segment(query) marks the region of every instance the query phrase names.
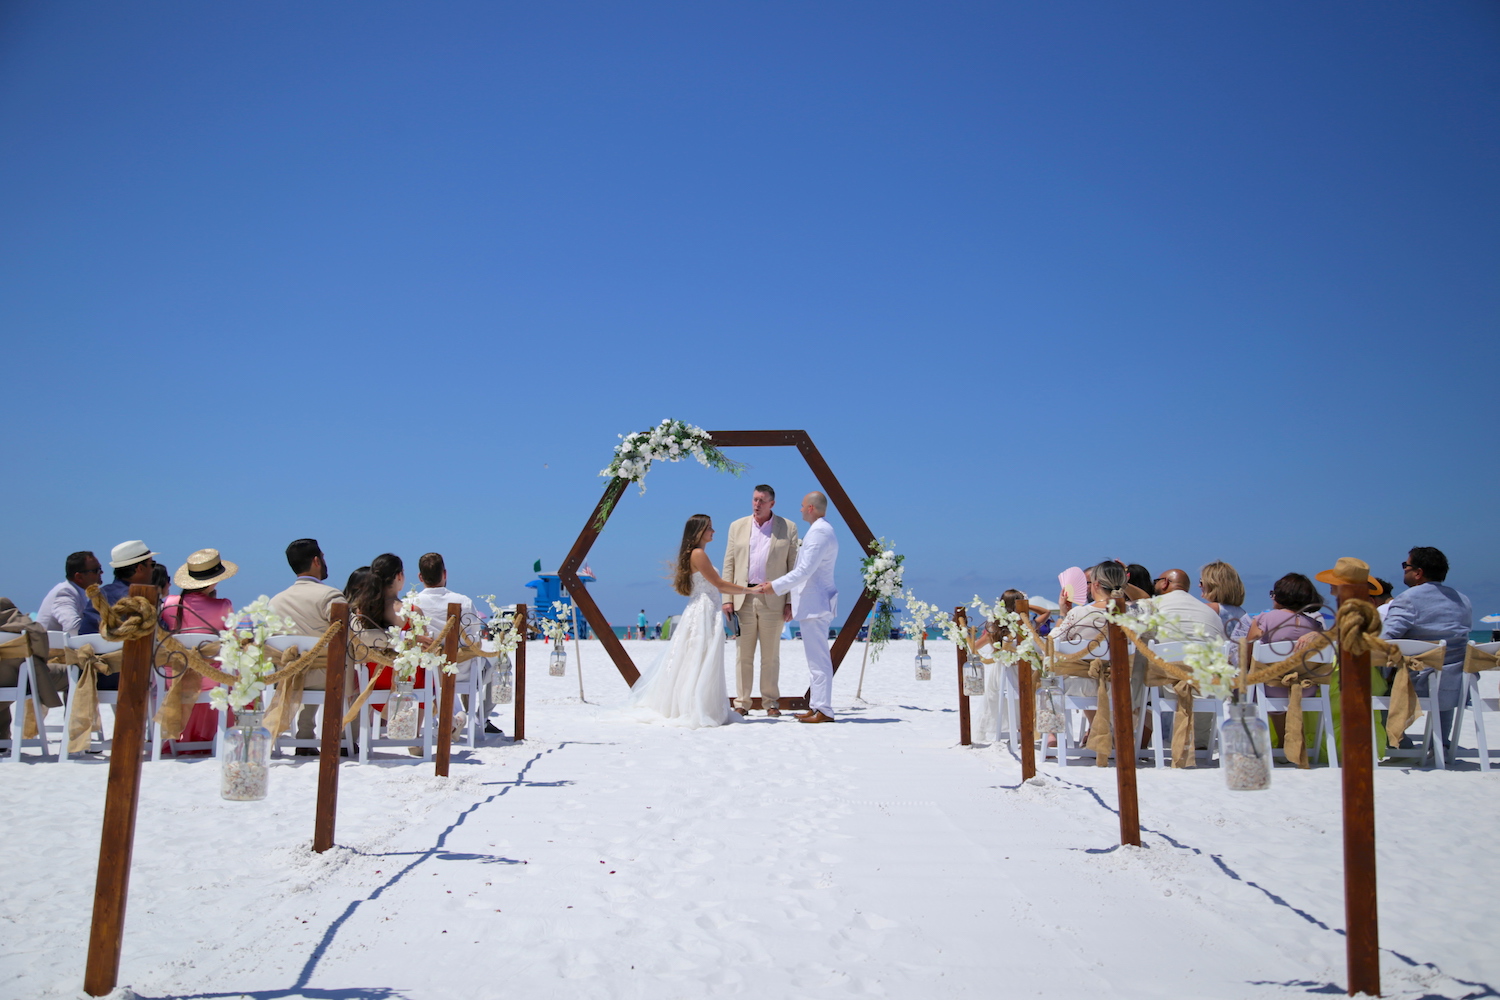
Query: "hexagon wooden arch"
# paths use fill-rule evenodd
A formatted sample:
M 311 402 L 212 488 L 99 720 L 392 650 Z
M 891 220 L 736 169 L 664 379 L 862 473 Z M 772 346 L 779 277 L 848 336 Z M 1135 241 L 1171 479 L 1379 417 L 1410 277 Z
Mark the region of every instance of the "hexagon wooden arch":
M 558 572 L 560 581 L 604 645 L 623 678 L 632 686 L 640 675 L 629 655 L 579 578 L 577 572 L 628 484 L 626 480 L 616 478 L 611 481 Z M 794 446 L 800 452 L 831 503 L 841 516 L 858 543 L 861 558 L 875 538 L 805 430 L 737 430 L 710 432 L 714 445 L 720 448 Z M 858 628 L 875 604 L 867 590 L 862 590 L 830 651 L 835 673 L 857 636 Z M 793 707 L 806 707 L 804 699 L 790 699 Z

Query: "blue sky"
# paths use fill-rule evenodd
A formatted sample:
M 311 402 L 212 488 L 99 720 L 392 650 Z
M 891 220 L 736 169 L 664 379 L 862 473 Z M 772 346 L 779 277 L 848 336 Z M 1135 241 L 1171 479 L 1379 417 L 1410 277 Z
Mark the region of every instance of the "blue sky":
M 1227 558 L 1260 594 L 1284 571 L 1314 572 L 1355 554 L 1392 579 L 1410 545 L 1442 546 L 1480 614 L 1500 611 L 1494 382 L 1500 348 L 1500 9 L 1491 3 L 445 4 L 10 3 L 0 9 L 0 282 L 12 462 L 0 541 L 0 592 L 33 609 L 73 551 L 143 537 L 172 566 L 209 545 L 243 567 L 221 593 L 242 602 L 284 585 L 287 540 L 320 537 L 338 580 L 380 552 L 446 554 L 455 588 L 520 601 L 533 559 L 556 565 L 594 506 L 615 436 L 673 416 L 711 428 L 807 428 L 876 532 L 897 542 L 918 591 L 945 606 L 1013 585 L 1053 594 L 1057 570 L 1115 556 L 1159 570 Z M 742 482 L 683 465 L 654 469 L 646 496 L 628 495 L 592 556 L 596 597 L 614 621 L 678 609 L 663 576 L 687 514 L 743 515 L 754 481 L 774 483 L 788 515 L 812 480 L 794 453 L 757 452 Z M 842 559 L 846 591 L 858 589 L 852 544 Z

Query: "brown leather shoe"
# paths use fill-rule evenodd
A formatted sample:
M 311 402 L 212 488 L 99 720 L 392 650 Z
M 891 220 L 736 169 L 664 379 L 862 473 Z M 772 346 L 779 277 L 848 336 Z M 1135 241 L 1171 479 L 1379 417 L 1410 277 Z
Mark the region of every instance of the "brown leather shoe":
M 748 710 L 740 707 L 735 707 L 734 710 L 736 713 L 742 716 L 748 716 Z
M 799 717 L 797 721 L 807 723 L 832 723 L 836 720 L 824 714 L 819 711 L 815 711 L 806 716 Z
M 765 711 L 768 717 L 780 717 L 782 713 L 778 708 L 770 708 Z

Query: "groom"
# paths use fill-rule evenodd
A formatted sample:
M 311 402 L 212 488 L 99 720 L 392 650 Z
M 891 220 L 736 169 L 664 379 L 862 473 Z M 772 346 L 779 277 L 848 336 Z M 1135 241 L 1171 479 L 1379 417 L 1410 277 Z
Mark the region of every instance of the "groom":
M 837 611 L 837 592 L 833 578 L 839 544 L 832 527 L 826 519 L 827 497 L 816 491 L 805 495 L 801 507 L 802 517 L 810 526 L 798 552 L 795 566 L 790 572 L 757 588 L 759 593 L 792 594 L 792 617 L 799 621 L 810 678 L 809 711 L 796 717 L 802 723 L 834 723 L 831 704 L 833 669 L 827 638 L 829 627 Z

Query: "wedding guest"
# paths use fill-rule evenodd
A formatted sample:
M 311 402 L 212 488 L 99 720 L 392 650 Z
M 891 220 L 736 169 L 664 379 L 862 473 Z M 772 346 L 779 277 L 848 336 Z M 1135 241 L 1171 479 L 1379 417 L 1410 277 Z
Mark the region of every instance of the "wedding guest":
M 1115 598 L 1124 598 L 1129 585 L 1126 567 L 1116 560 L 1107 560 L 1089 568 L 1086 574 L 1091 602 L 1073 607 L 1052 630 L 1051 637 L 1069 642 L 1094 642 L 1104 635 L 1106 612 Z M 1131 688 L 1133 709 L 1137 714 L 1144 708 L 1144 687 L 1145 665 L 1143 659 L 1138 658 L 1138 662 L 1132 665 Z M 1091 698 L 1096 692 L 1096 684 L 1092 679 L 1083 677 L 1065 677 L 1064 689 L 1067 694 Z M 1095 714 L 1094 710 L 1084 710 L 1090 728 Z M 1103 643 L 1096 648 L 1102 655 Z
M 1381 585 L 1382 593 L 1378 595 L 1372 595 L 1371 601 L 1376 607 L 1382 621 L 1384 621 L 1390 608 L 1390 603 L 1394 597 L 1393 585 L 1387 580 L 1383 578 L 1377 578 L 1377 582 Z
M 285 551 L 286 560 L 295 577 L 291 585 L 271 598 L 270 605 L 273 612 L 292 621 L 300 634 L 312 637 L 321 637 L 332 622 L 332 605 L 344 600 L 344 594 L 325 583 L 329 573 L 326 559 L 316 538 L 302 538 L 289 543 Z M 296 721 L 296 739 L 315 739 L 318 706 L 310 704 L 301 707 Z M 305 690 L 326 690 L 326 669 L 308 671 L 303 675 Z M 345 670 L 345 695 L 347 699 L 354 684 L 353 671 Z M 299 747 L 295 752 L 297 756 L 318 756 L 317 748 Z
M 218 549 L 203 549 L 193 553 L 172 577 L 181 589 L 181 594 L 166 598 L 162 608 L 161 618 L 163 626 L 174 633 L 213 634 L 223 630 L 233 609 L 233 601 L 217 597 L 217 585 L 237 574 L 237 564 L 222 559 Z M 218 727 L 218 711 L 207 703 L 194 704 L 181 734 L 168 734 L 168 738 L 188 743 L 214 741 Z M 203 676 L 200 691 L 211 691 L 218 683 Z M 206 754 L 211 751 L 203 750 L 192 753 Z M 232 713 L 227 722 L 233 724 Z
M 424 587 L 416 596 L 416 602 L 429 621 L 429 635 L 436 636 L 448 622 L 448 604 L 457 603 L 461 609 L 460 622 L 469 643 L 477 643 L 484 638 L 484 626 L 471 598 L 447 588 L 448 576 L 442 554 L 429 552 L 419 558 L 418 576 Z M 488 721 L 494 706 L 488 700 L 488 684 L 480 694 L 482 704 L 476 708 L 471 706 L 468 694 L 462 695 L 465 711 L 481 710 L 485 721 L 485 732 L 498 734 L 502 731 Z M 456 684 L 468 685 L 471 675 L 471 669 L 476 661 L 470 660 L 458 664 L 455 679 Z M 462 727 L 455 716 L 455 729 L 462 731 Z M 480 659 L 481 670 L 486 661 Z
M 1269 593 L 1274 609 L 1252 616 L 1244 616 L 1236 622 L 1230 636 L 1234 643 L 1229 655 L 1232 663 L 1239 665 L 1239 644 L 1241 640 L 1258 641 L 1266 643 L 1291 641 L 1299 645 L 1305 636 L 1321 633 L 1325 627 L 1321 618 L 1315 613 L 1323 603 L 1312 580 L 1300 573 L 1289 573 L 1278 579 Z M 1285 734 L 1285 712 L 1273 712 L 1268 714 L 1276 734 Z M 1267 697 L 1284 699 L 1290 693 L 1286 687 L 1267 684 L 1264 688 Z
M 384 630 L 391 627 L 399 627 L 404 631 L 410 631 L 411 625 L 400 612 L 401 589 L 405 582 L 404 565 L 399 556 L 385 552 L 372 560 L 367 576 L 361 578 L 357 592 L 350 594 L 351 613 L 358 615 L 360 631 L 368 645 L 386 645 Z M 365 665 L 377 674 L 373 691 L 390 690 L 393 682 L 393 668 L 371 661 Z M 426 670 L 418 667 L 414 677 L 414 688 L 421 689 L 426 687 Z M 383 709 L 385 702 L 371 699 L 370 704 L 375 711 Z
M 1245 599 L 1245 590 L 1242 580 L 1233 566 L 1224 561 L 1215 561 L 1204 566 L 1200 571 L 1199 587 L 1204 602 L 1218 614 L 1225 634 L 1231 633 L 1236 625 L 1247 614 L 1242 606 Z
M 153 557 L 159 553 L 151 551 L 140 539 L 117 544 L 112 550 L 110 565 L 114 572 L 114 581 L 100 588 L 104 598 L 112 605 L 129 594 L 130 586 L 137 584 L 150 585 L 153 571 L 156 564 Z
M 158 589 L 158 601 L 163 601 L 170 593 L 171 575 L 164 566 L 158 563 L 153 569 L 151 585 Z
M 1182 569 L 1170 569 L 1154 580 L 1158 596 L 1151 600 L 1155 610 L 1176 620 L 1158 630 L 1157 641 L 1221 641 L 1226 637 L 1223 621 L 1216 611 L 1189 593 L 1190 579 Z M 1243 600 L 1243 586 L 1239 599 Z
M 1136 588 L 1144 595 L 1149 596 L 1153 594 L 1153 578 L 1149 571 L 1142 564 L 1128 564 L 1126 568 L 1128 585 Z
M 73 635 L 93 634 L 99 632 L 99 617 L 86 593 L 87 587 L 102 582 L 102 565 L 91 551 L 79 551 L 70 554 L 65 561 L 65 579 L 50 590 L 42 603 L 37 622 L 49 631 L 58 631 Z
M 1467 642 L 1473 619 L 1471 602 L 1466 595 L 1444 584 L 1449 571 L 1448 558 L 1438 548 L 1413 547 L 1402 565 L 1404 583 L 1409 589 L 1393 599 L 1384 620 L 1382 635 L 1388 639 L 1404 638 L 1428 641 L 1447 640 L 1447 645 L 1438 690 L 1442 734 L 1446 745 L 1452 746 L 1458 733 L 1452 731 L 1456 710 L 1463 695 L 1463 667 Z M 1416 679 L 1416 693 L 1427 697 L 1433 671 L 1423 670 Z

